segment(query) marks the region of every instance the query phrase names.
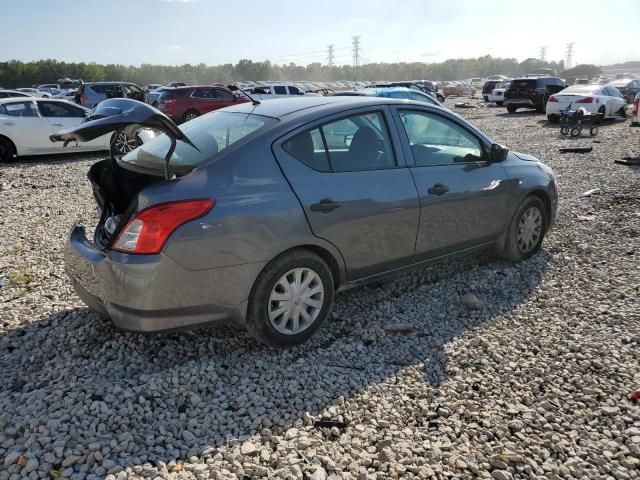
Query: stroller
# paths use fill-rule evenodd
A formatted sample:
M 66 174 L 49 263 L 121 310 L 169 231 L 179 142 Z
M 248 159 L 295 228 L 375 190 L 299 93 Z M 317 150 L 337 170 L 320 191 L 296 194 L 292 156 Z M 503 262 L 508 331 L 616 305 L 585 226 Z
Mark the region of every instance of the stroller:
M 589 113 L 583 108 L 576 110 L 571 110 L 571 103 L 566 110 L 560 112 L 561 116 L 560 121 L 561 128 L 560 133 L 565 136 L 570 133 L 571 137 L 578 137 L 581 133 L 583 128 L 590 126 L 589 130 L 589 134 L 594 137 L 598 132 L 598 125 L 600 125 L 604 116 L 599 113 Z

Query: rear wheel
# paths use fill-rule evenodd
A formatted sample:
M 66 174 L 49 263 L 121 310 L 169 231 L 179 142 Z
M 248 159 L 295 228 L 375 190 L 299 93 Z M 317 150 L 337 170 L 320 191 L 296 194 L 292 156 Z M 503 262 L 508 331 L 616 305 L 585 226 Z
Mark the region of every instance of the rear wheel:
M 507 109 L 508 113 L 512 114 L 516 112 L 517 111 L 517 107 L 513 105 L 507 105 Z
M 605 117 L 606 113 L 606 108 L 603 104 L 598 110 L 598 113 L 600 116 L 602 120 Z
M 13 161 L 16 151 L 15 147 L 11 141 L 5 138 L 0 138 L 0 162 L 4 163 Z
M 551 115 L 547 115 L 548 122 L 550 123 L 554 123 L 554 124 L 559 122 L 559 118 L 558 115 L 553 115 L 549 114 Z
M 529 258 L 539 250 L 545 235 L 547 226 L 547 213 L 543 202 L 537 196 L 529 196 L 520 205 L 509 226 L 502 255 L 505 259 L 513 261 L 520 261 Z
M 334 291 L 333 277 L 330 269 L 321 257 L 307 250 L 299 249 L 285 253 L 271 261 L 260 274 L 253 287 L 249 301 L 246 324 L 248 331 L 259 341 L 270 346 L 281 347 L 293 346 L 309 339 L 325 321 L 331 309 Z
M 577 137 L 579 136 L 581 132 L 581 128 L 575 127 L 576 128 L 572 128 L 570 133 L 571 135 L 571 137 Z
M 497 104 L 495 105 L 502 106 L 504 102 L 502 101 L 496 101 L 495 103 Z
M 187 122 L 196 118 L 200 115 L 198 111 L 194 110 L 190 110 L 184 113 L 182 118 L 184 122 Z

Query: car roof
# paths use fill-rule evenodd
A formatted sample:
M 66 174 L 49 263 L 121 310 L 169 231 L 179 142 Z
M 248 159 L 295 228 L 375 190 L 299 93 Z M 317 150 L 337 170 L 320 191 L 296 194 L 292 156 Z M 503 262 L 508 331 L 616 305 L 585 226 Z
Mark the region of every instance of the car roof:
M 75 106 L 86 110 L 86 107 L 81 106 L 67 100 L 59 98 L 43 98 L 28 96 L 24 97 L 14 97 L 4 98 L 0 99 L 0 104 L 16 102 L 32 101 L 41 102 L 57 102 L 74 105 Z
M 409 100 L 372 96 L 373 95 L 359 96 L 342 95 L 327 97 L 305 97 L 267 100 L 263 101 L 258 105 L 254 105 L 250 102 L 240 104 L 225 108 L 224 111 L 231 112 L 248 113 L 281 119 L 303 113 L 327 114 L 338 113 L 347 105 L 350 109 L 362 107 L 381 105 L 405 105 L 409 104 L 423 107 L 428 104 Z M 439 109 L 442 107 L 433 106 Z

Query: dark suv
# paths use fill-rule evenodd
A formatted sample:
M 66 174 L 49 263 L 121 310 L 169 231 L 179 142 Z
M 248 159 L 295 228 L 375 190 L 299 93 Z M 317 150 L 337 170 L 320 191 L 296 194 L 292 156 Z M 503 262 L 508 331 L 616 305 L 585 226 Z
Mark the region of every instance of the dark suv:
M 491 93 L 493 89 L 495 89 L 498 84 L 503 82 L 506 80 L 487 80 L 484 84 L 482 89 L 482 93 L 484 101 L 488 103 L 488 97 Z
M 551 76 L 538 76 L 536 77 L 529 77 L 519 78 L 512 80 L 509 87 L 505 92 L 505 98 L 504 103 L 509 113 L 515 113 L 518 108 L 535 108 L 538 113 L 545 113 L 547 100 L 552 95 L 559 92 L 567 86 L 560 78 Z

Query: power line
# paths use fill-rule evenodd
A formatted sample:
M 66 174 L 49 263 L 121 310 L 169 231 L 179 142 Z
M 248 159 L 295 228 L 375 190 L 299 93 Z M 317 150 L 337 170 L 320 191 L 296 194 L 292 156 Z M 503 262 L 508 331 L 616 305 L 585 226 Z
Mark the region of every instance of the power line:
M 327 46 L 328 50 L 328 65 L 329 67 L 333 67 L 334 65 L 334 44 L 332 44 Z
M 353 66 L 357 68 L 360 66 L 360 40 L 361 36 L 359 35 L 357 36 L 352 36 L 352 42 L 353 62 Z
M 573 52 L 574 42 L 569 42 L 571 43 L 567 43 L 566 50 L 566 57 L 565 68 L 567 69 L 571 68 L 572 64 Z

